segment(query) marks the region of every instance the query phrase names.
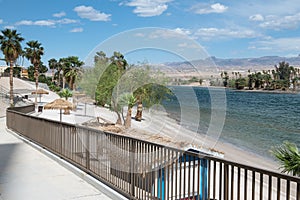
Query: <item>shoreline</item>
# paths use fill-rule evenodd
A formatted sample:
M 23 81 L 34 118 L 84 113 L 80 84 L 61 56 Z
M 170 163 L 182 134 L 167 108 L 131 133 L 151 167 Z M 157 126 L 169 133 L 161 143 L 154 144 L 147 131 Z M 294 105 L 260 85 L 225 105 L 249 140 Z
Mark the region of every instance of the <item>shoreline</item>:
M 292 91 L 294 90 L 275 90 L 257 89 L 250 90 L 248 89 L 238 89 L 226 87 L 220 86 L 212 86 L 198 85 L 191 83 L 193 84 L 183 85 L 171 85 L 172 87 L 176 86 L 181 87 L 192 87 L 209 88 L 222 89 L 240 92 L 252 92 L 263 93 L 280 94 L 300 94 L 300 90 Z
M 138 122 L 132 119 L 132 127 L 124 132 L 114 134 L 127 135 L 139 139 L 160 144 L 163 145 L 182 149 L 186 149 L 188 147 L 193 147 L 199 149 L 213 149 L 219 152 L 224 152 L 224 159 L 232 162 L 239 163 L 263 169 L 272 170 L 270 171 L 280 172 L 278 163 L 274 160 L 262 156 L 220 139 L 211 138 L 211 137 L 204 134 L 200 134 L 189 130 L 184 127 L 180 126 L 176 120 L 168 117 L 168 114 L 161 111 L 155 111 L 143 110 L 143 118 L 142 122 Z M 116 119 L 115 113 L 105 108 L 97 107 L 97 111 L 95 114 L 114 123 Z M 133 116 L 135 112 L 135 109 L 133 109 Z

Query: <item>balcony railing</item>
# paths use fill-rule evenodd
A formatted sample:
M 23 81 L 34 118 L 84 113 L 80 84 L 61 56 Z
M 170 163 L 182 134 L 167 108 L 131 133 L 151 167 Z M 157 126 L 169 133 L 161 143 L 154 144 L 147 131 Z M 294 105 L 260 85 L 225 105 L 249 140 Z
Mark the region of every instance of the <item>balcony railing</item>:
M 63 123 L 26 115 L 19 107 L 18 111 L 11 109 L 7 110 L 7 127 L 61 157 L 85 171 L 130 199 L 160 199 L 164 200 L 193 199 L 202 200 L 213 199 L 224 200 L 231 199 L 244 200 L 249 199 L 300 200 L 300 178 L 290 176 L 240 164 L 231 162 L 202 154 L 193 150 L 188 151 L 172 148 L 122 135 L 105 132 L 71 124 Z

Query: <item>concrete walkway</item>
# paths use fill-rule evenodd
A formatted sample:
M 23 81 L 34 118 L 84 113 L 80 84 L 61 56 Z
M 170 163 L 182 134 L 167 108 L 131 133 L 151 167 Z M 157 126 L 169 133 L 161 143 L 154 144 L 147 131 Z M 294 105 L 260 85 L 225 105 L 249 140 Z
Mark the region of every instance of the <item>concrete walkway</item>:
M 41 152 L 43 150 L 28 144 L 26 141 L 20 139 L 13 133 L 6 130 L 5 122 L 6 118 L 0 118 L 0 200 L 68 200 L 72 199 L 87 200 L 93 200 L 124 199 L 116 193 L 100 183 L 94 187 L 89 183 L 93 178 L 86 179 L 87 175 L 82 172 L 77 172 L 80 176 L 76 175 L 69 170 L 72 166 L 66 168 L 61 165 L 61 161 L 51 159 L 49 155 Z M 100 192 L 99 188 L 103 188 Z

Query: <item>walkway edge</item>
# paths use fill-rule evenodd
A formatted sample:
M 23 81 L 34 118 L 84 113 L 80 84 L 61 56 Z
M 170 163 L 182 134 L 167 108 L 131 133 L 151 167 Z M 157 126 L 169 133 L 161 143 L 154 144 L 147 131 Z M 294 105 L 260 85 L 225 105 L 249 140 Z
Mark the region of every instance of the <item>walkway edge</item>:
M 123 196 L 119 193 L 109 187 L 93 177 L 85 172 L 74 166 L 65 160 L 45 149 L 32 142 L 6 127 L 7 132 L 11 133 L 13 135 L 24 142 L 45 155 L 73 173 L 85 181 L 93 186 L 101 192 L 107 196 L 113 199 L 120 200 L 127 200 L 127 198 Z

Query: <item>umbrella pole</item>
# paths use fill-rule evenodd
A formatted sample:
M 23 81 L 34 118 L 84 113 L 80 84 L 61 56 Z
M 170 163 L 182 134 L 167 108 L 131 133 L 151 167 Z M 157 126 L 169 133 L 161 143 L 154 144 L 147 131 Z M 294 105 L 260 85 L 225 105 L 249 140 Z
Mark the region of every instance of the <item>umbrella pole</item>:
M 62 109 L 60 109 L 60 122 L 62 122 Z

